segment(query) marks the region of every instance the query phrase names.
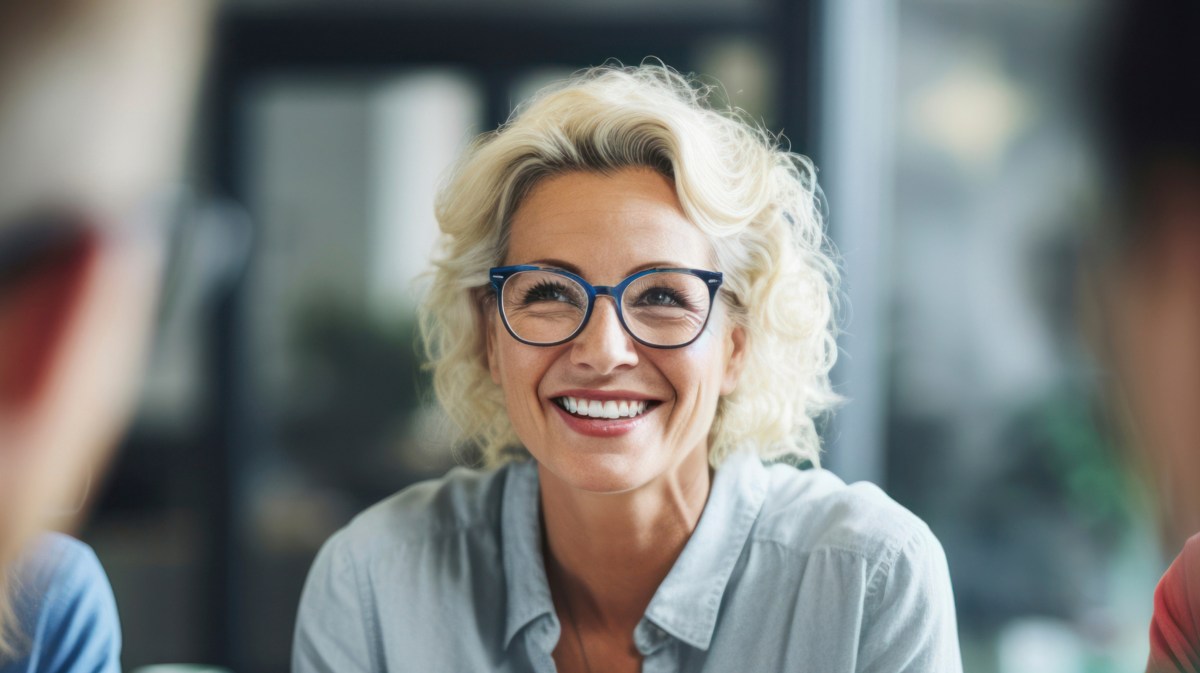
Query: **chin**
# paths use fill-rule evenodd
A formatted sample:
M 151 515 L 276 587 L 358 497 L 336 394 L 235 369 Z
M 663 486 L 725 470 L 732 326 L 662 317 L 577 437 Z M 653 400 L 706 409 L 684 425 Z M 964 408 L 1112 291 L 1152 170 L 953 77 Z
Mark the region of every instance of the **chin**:
M 541 462 L 542 466 L 567 485 L 575 489 L 600 494 L 613 494 L 631 491 L 643 486 L 656 478 L 666 469 L 665 465 L 652 464 L 645 457 L 619 453 L 577 453 L 567 456 L 556 456 Z

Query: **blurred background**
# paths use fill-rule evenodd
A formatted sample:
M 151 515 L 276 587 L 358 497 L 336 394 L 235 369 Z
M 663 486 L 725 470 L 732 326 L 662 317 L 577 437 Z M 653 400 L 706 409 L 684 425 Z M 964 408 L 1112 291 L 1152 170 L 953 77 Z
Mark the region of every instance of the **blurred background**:
M 431 201 L 442 172 L 472 136 L 501 124 L 515 103 L 553 79 L 612 58 L 634 64 L 649 56 L 720 81 L 719 98 L 745 109 L 817 162 L 827 198 L 830 230 L 842 253 L 849 307 L 837 388 L 853 400 L 827 427 L 825 464 L 848 481 L 871 480 L 927 521 L 945 546 L 954 582 L 966 671 L 1008 673 L 1129 671 L 1144 668 L 1153 588 L 1165 565 L 1149 504 L 1129 471 L 1102 407 L 1103 376 L 1079 337 L 1089 306 L 1080 279 L 1081 234 L 1098 215 L 1096 169 L 1077 97 L 1084 54 L 1101 10 L 1099 0 L 509 0 L 225 0 L 186 172 L 194 189 L 138 417 L 97 497 L 95 514 L 83 532 L 111 574 L 125 631 L 125 668 L 170 661 L 217 663 L 240 673 L 288 671 L 293 620 L 306 571 L 321 542 L 358 511 L 414 481 L 439 475 L 456 462 L 441 413 L 429 404 L 417 354 L 413 310 L 436 230 Z

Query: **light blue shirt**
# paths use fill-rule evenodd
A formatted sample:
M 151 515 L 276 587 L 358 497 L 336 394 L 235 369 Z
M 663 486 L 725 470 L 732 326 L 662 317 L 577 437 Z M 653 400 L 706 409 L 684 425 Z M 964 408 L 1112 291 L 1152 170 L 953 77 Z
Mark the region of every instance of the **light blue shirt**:
M 959 673 L 962 669 L 948 569 L 942 548 L 925 524 L 870 483 L 847 485 L 828 471 L 763 464 L 756 455 L 732 455 L 715 473 L 710 495 L 695 531 L 652 599 L 633 635 L 646 672 L 810 671 L 816 673 Z M 414 485 L 368 509 L 327 541 L 314 562 L 301 599 L 293 656 L 293 673 L 484 671 L 551 673 L 560 629 L 544 570 L 539 519 L 540 500 L 536 464 L 530 461 L 483 473 L 456 467 L 443 478 Z
M 115 600 L 105 572 L 92 549 L 82 542 L 58 533 L 45 533 L 39 537 L 14 568 L 13 581 L 20 653 L 16 661 L 6 661 L 0 656 L 0 673 L 120 673 L 121 634 Z

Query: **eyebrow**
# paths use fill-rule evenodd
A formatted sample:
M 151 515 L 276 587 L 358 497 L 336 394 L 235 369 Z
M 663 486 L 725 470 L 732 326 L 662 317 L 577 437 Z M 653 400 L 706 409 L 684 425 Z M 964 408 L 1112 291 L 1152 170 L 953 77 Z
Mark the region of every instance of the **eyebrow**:
M 553 267 L 568 271 L 582 277 L 585 276 L 578 267 L 566 261 L 555 259 L 540 259 L 529 262 L 527 264 Z M 652 268 L 688 268 L 687 265 L 671 261 L 656 261 L 643 264 L 635 267 L 627 271 L 625 275 L 632 275 L 640 271 Z

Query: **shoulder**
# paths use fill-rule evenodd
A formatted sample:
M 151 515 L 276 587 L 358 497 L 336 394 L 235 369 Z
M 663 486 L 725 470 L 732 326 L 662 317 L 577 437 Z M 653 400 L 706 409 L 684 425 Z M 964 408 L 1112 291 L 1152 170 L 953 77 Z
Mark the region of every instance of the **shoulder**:
M 511 465 L 486 472 L 457 467 L 440 478 L 414 484 L 364 510 L 323 544 L 310 568 L 300 602 L 293 647 L 293 669 L 299 671 L 383 671 L 385 630 L 413 633 L 429 624 L 429 614 L 449 615 L 466 604 L 454 598 L 474 591 L 467 583 L 483 580 L 480 595 L 497 585 L 498 557 L 500 509 L 506 474 L 522 465 Z M 465 565 L 479 572 L 460 572 Z
M 1191 568 L 1200 568 L 1200 533 L 1198 533 L 1187 540 L 1180 555 L 1181 562 Z
M 1167 664 L 1178 660 L 1195 661 L 1200 654 L 1200 636 L 1196 624 L 1195 612 L 1200 603 L 1200 535 L 1196 535 L 1187 541 L 1182 551 L 1173 561 L 1158 583 L 1154 597 L 1154 606 L 1150 632 L 1150 667 L 1154 670 L 1176 670 Z
M 460 533 L 468 529 L 497 524 L 505 472 L 519 466 L 507 465 L 498 469 L 486 471 L 455 467 L 442 477 L 414 484 L 375 504 L 355 517 L 345 528 L 346 536 L 353 540 L 374 539 L 400 543 L 425 540 L 442 535 Z
M 38 537 L 17 565 L 17 604 L 23 628 L 32 648 L 31 659 L 37 659 L 37 671 L 118 670 L 121 640 L 117 608 L 109 581 L 94 551 L 83 542 L 59 533 L 45 533 Z
M 1172 562 L 1160 580 L 1156 591 L 1165 608 L 1169 607 L 1176 612 L 1187 611 L 1190 620 L 1190 610 L 1193 603 L 1200 599 L 1200 585 L 1195 584 L 1200 578 L 1200 533 L 1188 539 L 1178 555 Z
M 81 541 L 61 533 L 53 532 L 42 532 L 30 543 L 18 560 L 16 568 L 23 586 L 30 592 L 42 592 L 51 586 L 60 575 L 73 575 L 98 570 L 99 562 L 91 548 Z
M 767 568 L 777 587 L 787 574 L 797 578 L 795 585 L 806 606 L 814 606 L 831 597 L 846 610 L 842 615 L 825 608 L 821 618 L 846 632 L 858 632 L 855 643 L 860 671 L 961 671 L 953 591 L 944 550 L 926 523 L 874 485 L 866 482 L 847 484 L 830 472 L 818 469 L 803 471 L 784 465 L 768 466 L 769 486 L 761 514 L 764 531 L 758 535 L 786 553 L 769 555 L 773 562 Z
M 99 560 L 91 547 L 81 541 L 60 533 L 46 532 L 37 538 L 19 562 L 17 568 L 18 590 L 25 603 L 42 608 L 41 612 L 61 617 L 100 619 L 115 615 L 115 602 L 108 579 Z
M 836 552 L 866 560 L 870 564 L 891 565 L 905 555 L 942 554 L 941 546 L 927 525 L 913 513 L 892 499 L 877 486 L 867 482 L 847 484 L 831 472 L 821 469 L 801 470 L 782 463 L 767 466 L 768 488 L 755 538 L 783 545 L 799 553 Z
M 486 529 L 498 530 L 500 504 L 506 473 L 512 469 L 521 469 L 521 465 L 507 465 L 493 470 L 479 470 L 455 467 L 442 477 L 414 484 L 377 503 L 356 516 L 327 542 L 326 546 L 342 550 L 359 559 L 416 544 L 427 544 L 443 538 Z

